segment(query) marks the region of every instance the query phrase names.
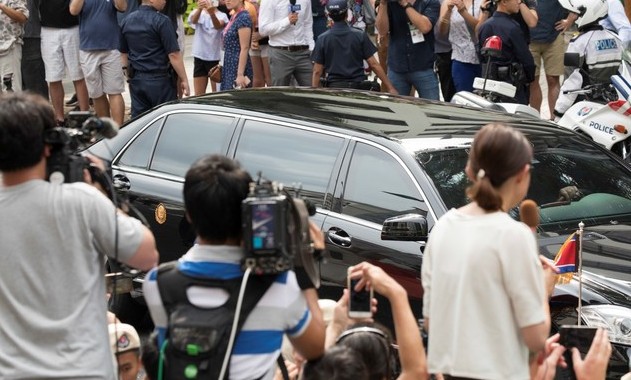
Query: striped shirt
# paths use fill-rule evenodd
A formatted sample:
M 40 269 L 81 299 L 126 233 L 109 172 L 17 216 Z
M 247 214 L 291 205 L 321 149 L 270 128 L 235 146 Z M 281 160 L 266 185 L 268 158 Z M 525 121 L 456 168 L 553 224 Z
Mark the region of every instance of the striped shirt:
M 259 301 L 246 320 L 235 340 L 230 363 L 230 379 L 252 379 L 256 378 L 273 379 L 276 358 L 279 354 L 283 335 L 286 334 L 290 337 L 298 337 L 304 332 L 311 320 L 311 315 L 293 271 L 288 271 L 280 275 Z M 178 267 L 181 273 L 217 279 L 232 279 L 242 277 L 244 272 L 240 269 L 240 261 L 243 257 L 242 247 L 197 245 L 192 248 L 179 260 Z M 160 338 L 159 345 L 164 338 L 168 321 L 168 317 L 162 303 L 157 284 L 157 269 L 154 268 L 147 276 L 143 288 L 147 304 Z M 189 301 L 196 306 L 208 308 L 224 304 L 230 295 L 223 289 L 199 287 L 192 287 L 187 290 Z

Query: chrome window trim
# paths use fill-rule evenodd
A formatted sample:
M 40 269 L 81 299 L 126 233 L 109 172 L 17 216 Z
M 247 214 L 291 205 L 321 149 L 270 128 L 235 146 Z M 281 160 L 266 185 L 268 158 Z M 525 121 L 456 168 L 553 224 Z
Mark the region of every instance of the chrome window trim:
M 430 204 L 426 200 L 428 199 L 416 179 L 400 157 L 393 152 L 388 148 L 382 145 L 361 137 L 352 136 L 342 133 L 285 121 L 270 119 L 258 116 L 242 115 L 219 111 L 188 109 L 184 109 L 169 111 L 158 116 L 148 122 L 146 126 L 136 133 L 135 137 L 142 133 L 160 118 L 165 118 L 173 114 L 188 113 L 192 112 L 206 114 L 232 117 L 243 120 L 243 122 L 238 121 L 237 124 L 243 124 L 238 137 L 240 138 L 246 123 L 249 120 L 258 121 L 270 124 L 310 131 L 315 133 L 328 135 L 357 142 L 361 142 L 381 150 L 395 159 L 404 170 L 427 205 L 428 211 L 434 221 L 438 220 L 437 216 Z M 155 172 L 131 167 L 130 169 L 123 169 L 118 165 L 111 167 L 125 173 L 132 173 L 146 175 L 156 178 L 184 183 L 184 178 L 164 173 Z M 343 214 L 327 210 L 326 215 L 336 214 L 340 219 L 350 220 L 369 227 L 378 226 L 381 228 L 379 224 Z M 120 156 L 136 138 L 124 145 L 112 161 L 117 162 Z M 317 211 L 322 213 L 322 208 Z
M 226 112 L 205 110 L 189 109 L 180 109 L 176 110 L 172 110 L 159 115 L 147 122 L 145 126 L 137 132 L 131 140 L 124 145 L 113 159 L 112 162 L 118 162 L 119 158 L 135 140 L 141 134 L 155 122 L 160 119 L 164 119 L 169 116 L 175 114 L 190 113 L 203 114 L 232 117 L 237 120 L 241 117 L 239 115 Z M 184 177 L 176 176 L 171 174 L 158 172 L 145 169 L 140 169 L 135 167 L 131 167 L 116 165 L 112 165 L 112 169 L 120 171 L 124 173 L 131 173 L 145 175 L 150 177 L 168 180 L 177 182 L 184 183 Z M 152 148 L 155 150 L 155 143 Z

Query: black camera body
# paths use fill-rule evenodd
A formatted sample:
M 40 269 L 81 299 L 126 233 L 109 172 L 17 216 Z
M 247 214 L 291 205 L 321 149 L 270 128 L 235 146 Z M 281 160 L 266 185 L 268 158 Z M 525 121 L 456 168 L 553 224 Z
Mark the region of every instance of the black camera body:
M 83 181 L 83 170 L 88 169 L 93 178 L 98 180 L 102 174 L 97 168 L 93 167 L 87 159 L 76 152 L 101 137 L 110 138 L 116 135 L 118 131 L 118 125 L 110 119 L 97 117 L 90 111 L 74 111 L 67 114 L 67 127 L 56 127 L 45 131 L 44 142 L 51 146 L 51 153 L 47 160 L 47 173 L 46 177 L 50 182 L 59 183 L 69 183 Z
M 77 142 L 71 134 L 64 128 L 57 127 L 46 131 L 44 141 L 51 146 L 51 153 L 47 160 L 47 178 L 50 182 L 57 183 L 70 183 L 83 181 L 83 170 L 89 166 L 89 161 L 80 155 L 74 154 L 74 150 L 78 147 Z
M 244 249 L 246 255 L 242 266 L 251 268 L 255 274 L 271 274 L 280 273 L 292 269 L 295 255 L 295 246 L 298 240 L 295 235 L 300 226 L 297 226 L 292 207 L 292 199 L 286 194 L 282 194 L 282 185 L 271 182 L 259 182 L 251 183 L 249 195 L 242 203 L 242 214 Z
M 318 266 L 315 261 L 313 248 L 310 243 L 309 226 L 308 217 L 310 213 L 305 202 L 301 199 L 292 196 L 284 190 L 282 184 L 259 180 L 250 184 L 250 191 L 247 198 L 242 201 L 242 215 L 243 237 L 245 257 L 242 262 L 242 267 L 251 269 L 254 274 L 264 275 L 269 274 L 277 274 L 301 266 L 315 284 L 319 284 Z M 313 209 L 311 214 L 316 213 Z

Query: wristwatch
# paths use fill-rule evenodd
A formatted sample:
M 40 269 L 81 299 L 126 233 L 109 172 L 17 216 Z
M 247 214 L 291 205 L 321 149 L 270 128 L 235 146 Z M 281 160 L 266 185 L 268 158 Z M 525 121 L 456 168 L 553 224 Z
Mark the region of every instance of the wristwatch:
M 407 8 L 411 8 L 413 6 L 409 3 L 406 3 L 406 5 L 404 7 L 405 11 Z

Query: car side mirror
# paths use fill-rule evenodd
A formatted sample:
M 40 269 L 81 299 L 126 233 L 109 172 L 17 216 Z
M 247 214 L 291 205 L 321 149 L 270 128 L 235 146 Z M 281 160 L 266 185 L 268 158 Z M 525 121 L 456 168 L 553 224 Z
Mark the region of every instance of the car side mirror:
M 581 66 L 580 60 L 581 61 L 579 53 L 571 52 L 566 52 L 564 55 L 564 65 L 567 67 L 577 67 Z
M 407 214 L 386 219 L 382 225 L 381 238 L 383 240 L 412 241 L 426 241 L 428 237 L 428 225 L 426 217 L 418 214 Z

